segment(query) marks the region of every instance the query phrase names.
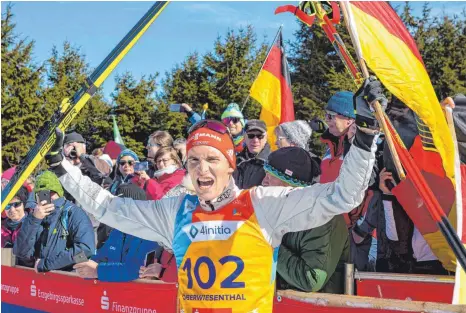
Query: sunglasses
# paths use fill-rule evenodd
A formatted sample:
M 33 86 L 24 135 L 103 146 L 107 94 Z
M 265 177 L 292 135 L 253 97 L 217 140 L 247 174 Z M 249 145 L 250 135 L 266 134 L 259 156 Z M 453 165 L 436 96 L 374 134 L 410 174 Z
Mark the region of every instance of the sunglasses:
M 263 134 L 247 134 L 247 136 L 250 140 L 251 139 L 257 138 L 261 140 L 266 136 Z
M 227 127 L 221 122 L 213 120 L 202 120 L 192 126 L 188 131 L 188 135 L 189 134 L 201 128 L 207 128 L 221 134 L 229 133 L 229 131 Z
M 135 161 L 120 161 L 119 164 L 121 166 L 125 166 L 123 165 L 128 164 L 129 166 L 133 166 L 135 163 Z
M 237 117 L 226 117 L 228 118 L 223 118 L 222 121 L 225 125 L 231 124 L 229 123 L 232 122 L 235 124 L 239 122 L 240 122 L 241 119 Z
M 338 114 L 334 112 L 328 111 L 326 111 L 325 116 L 325 118 L 329 120 L 333 120 Z
M 12 207 L 18 208 L 19 207 L 23 204 L 22 203 L 20 200 L 19 202 L 15 202 L 8 204 L 5 208 L 5 210 L 9 210 Z

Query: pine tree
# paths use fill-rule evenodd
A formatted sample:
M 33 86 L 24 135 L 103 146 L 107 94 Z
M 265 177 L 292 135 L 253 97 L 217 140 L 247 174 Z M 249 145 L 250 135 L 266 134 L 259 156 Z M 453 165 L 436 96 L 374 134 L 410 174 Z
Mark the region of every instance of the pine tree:
M 200 58 L 198 54 L 194 54 L 188 55 L 184 62 L 174 68 L 170 73 L 166 73 L 166 77 L 162 83 L 163 88 L 163 92 L 159 100 L 159 104 L 154 118 L 157 124 L 162 124 L 165 130 L 170 132 L 174 138 L 182 137 L 186 134 L 186 129 L 189 127 L 186 114 L 181 114 L 177 112 L 169 112 L 168 105 L 176 103 L 187 103 L 197 112 L 201 113 L 203 104 L 209 103 L 209 94 L 212 94 L 211 86 L 208 81 L 206 73 L 201 70 Z M 209 110 L 213 107 L 209 105 Z
M 85 56 L 81 54 L 79 48 L 74 47 L 68 42 L 64 42 L 62 52 L 59 51 L 57 47 L 53 47 L 52 51 L 52 55 L 47 62 L 47 87 L 45 93 L 45 97 L 47 105 L 41 113 L 45 116 L 50 117 L 59 107 L 64 98 L 70 98 L 81 88 L 91 71 L 85 60 Z M 66 132 L 75 131 L 81 134 L 87 140 L 87 152 L 89 153 L 96 147 L 102 146 L 107 141 L 112 139 L 112 127 L 109 113 L 110 109 L 109 105 L 103 99 L 102 91 L 99 89 L 83 108 L 73 121 Z
M 291 78 L 295 109 L 296 119 L 309 120 L 315 117 L 319 118 L 323 118 L 325 105 L 330 97 L 337 91 L 346 90 L 355 91 L 356 87 L 349 73 L 347 73 L 343 63 L 336 53 L 329 40 L 320 26 L 316 25 L 309 26 L 299 21 L 300 27 L 295 33 L 295 40 L 288 43 L 290 47 L 289 59 L 292 71 Z M 354 56 L 354 50 L 352 49 L 351 40 L 346 30 L 342 25 L 338 25 L 337 30 L 350 52 Z M 314 153 L 319 154 L 323 153 L 324 147 L 320 142 L 318 134 L 314 134 L 311 147 Z
M 195 53 L 188 56 L 185 61 L 175 67 L 171 72 L 167 74 L 162 84 L 163 90 L 156 115 L 158 121 L 163 121 L 164 129 L 171 132 L 174 137 L 183 136 L 189 126 L 185 114 L 168 112 L 167 108 L 170 103 L 189 103 L 196 112 L 201 112 L 203 104 L 207 103 L 209 107 L 207 114 L 210 118 L 218 119 L 228 103 L 235 102 L 241 106 L 248 97 L 249 90 L 260 69 L 265 58 L 267 48 L 266 44 L 256 45 L 256 38 L 253 28 L 249 26 L 245 29 L 233 30 L 228 31 L 225 39 L 217 38 L 213 51 L 202 57 Z M 260 106 L 255 100 L 250 98 L 244 109 L 245 116 L 250 119 L 259 117 Z
M 310 27 L 300 21 L 300 27 L 295 33 L 295 40 L 290 42 L 290 56 L 289 60 L 292 67 L 292 72 L 291 76 L 295 105 L 296 118 L 308 120 L 316 116 L 323 117 L 323 108 L 325 104 L 335 91 L 344 90 L 354 90 L 355 86 L 350 75 L 345 72 L 344 66 L 327 37 L 320 26 L 314 25 Z M 344 28 L 339 26 L 338 31 L 351 53 L 351 42 Z
M 30 41 L 25 38 L 20 38 L 15 32 L 15 26 L 11 7 L 10 4 L 2 15 L 1 24 L 1 66 L 2 70 L 1 81 L 2 88 L 1 93 L 2 104 L 1 108 L 2 118 L 1 128 L 2 134 L 2 168 L 5 169 L 18 164 L 35 142 L 35 138 L 39 129 L 42 125 L 45 117 L 38 115 L 37 112 L 41 107 L 43 103 L 42 98 L 41 77 L 43 72 L 43 68 L 34 64 L 31 59 L 31 55 L 34 47 L 34 41 Z
M 263 44 L 256 46 L 257 39 L 253 27 L 249 25 L 245 29 L 241 28 L 237 31 L 232 30 L 228 30 L 225 40 L 219 37 L 215 42 L 213 51 L 205 55 L 203 59 L 202 69 L 206 74 L 213 90 L 209 95 L 209 103 L 212 115 L 219 118 L 221 114 L 228 104 L 235 101 L 241 107 L 248 96 L 250 88 L 256 77 L 264 61 L 267 50 L 267 45 Z M 254 99 L 249 99 L 243 113 L 248 119 L 259 118 L 260 106 Z
M 125 143 L 125 146 L 131 149 L 141 157 L 144 155 L 145 144 L 149 135 L 155 130 L 153 127 L 153 112 L 157 104 L 154 94 L 156 90 L 156 74 L 148 77 L 143 77 L 138 81 L 128 72 L 121 75 L 116 78 L 116 88 L 112 95 L 115 106 L 113 110 L 117 117 L 117 123 L 121 134 Z
M 430 4 L 426 2 L 423 7 L 421 16 L 417 17 L 412 14 L 412 9 L 407 1 L 403 8 L 400 16 L 415 40 L 424 62 L 427 71 L 437 96 L 440 100 L 453 95 L 459 92 L 466 93 L 466 49 L 465 45 L 460 43 L 464 42 L 466 31 L 465 12 L 462 19 L 457 15 L 450 17 L 443 12 L 440 17 L 432 17 Z

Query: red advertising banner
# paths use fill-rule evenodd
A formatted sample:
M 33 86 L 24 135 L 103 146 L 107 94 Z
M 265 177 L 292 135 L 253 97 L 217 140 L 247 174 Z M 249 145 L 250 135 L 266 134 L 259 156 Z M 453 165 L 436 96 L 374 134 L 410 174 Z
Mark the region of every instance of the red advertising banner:
M 85 280 L 70 274 L 53 273 L 39 274 L 30 269 L 2 266 L 1 282 L 2 286 L 2 303 L 10 306 L 1 306 L 9 312 L 17 312 L 21 308 L 26 308 L 23 313 L 34 310 L 45 312 L 75 313 L 80 312 L 170 313 L 177 313 L 177 285 L 151 281 L 146 283 L 142 281 L 125 283 L 107 283 L 94 280 Z M 414 312 L 436 311 L 463 312 L 461 307 L 432 302 L 439 302 L 450 303 L 453 289 L 453 284 L 448 277 L 444 278 L 440 277 L 434 278 L 438 282 L 400 281 L 390 280 L 386 278 L 372 279 L 366 278 L 356 279 L 358 294 L 366 297 L 312 293 L 305 293 L 293 291 L 279 291 L 274 300 L 274 313 L 288 312 L 301 313 L 312 312 L 343 313 L 361 312 L 366 313 L 405 311 Z M 407 300 L 430 301 L 426 302 L 407 301 Z M 405 301 L 389 299 L 401 299 Z
M 425 301 L 441 303 L 452 303 L 454 284 L 454 277 L 426 275 L 403 275 L 403 280 L 399 279 L 400 274 L 382 274 L 374 273 L 366 276 L 373 276 L 368 278 L 355 279 L 356 283 L 356 295 L 362 296 L 386 299 L 394 299 L 414 301 Z M 422 279 L 416 279 L 416 277 L 422 277 Z M 385 277 L 390 275 L 391 279 Z M 381 278 L 376 278 L 378 274 Z
M 86 280 L 76 277 L 53 273 L 38 274 L 31 270 L 2 266 L 2 274 L 1 278 L 2 288 L 2 302 L 49 312 L 63 313 L 102 312 L 172 313 L 176 312 L 176 300 L 177 289 L 175 284 L 155 283 L 108 283 L 91 280 Z

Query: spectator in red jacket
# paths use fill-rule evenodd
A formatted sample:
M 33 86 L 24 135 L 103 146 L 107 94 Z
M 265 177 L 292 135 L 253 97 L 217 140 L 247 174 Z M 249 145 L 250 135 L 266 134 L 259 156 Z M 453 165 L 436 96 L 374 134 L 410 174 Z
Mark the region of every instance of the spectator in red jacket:
M 22 186 L 17 193 L 5 208 L 7 218 L 2 221 L 1 230 L 1 248 L 12 248 L 16 240 L 18 234 L 21 227 L 22 222 L 27 215 L 25 208 L 26 203 L 28 198 L 28 192 L 26 188 Z
M 171 191 L 176 188 L 181 184 L 186 172 L 182 167 L 182 163 L 176 151 L 173 147 L 162 147 L 155 154 L 154 158 L 157 170 L 156 171 L 153 178 L 149 177 L 145 171 L 139 173 L 140 180 L 144 182 L 147 198 L 150 200 L 158 200 L 165 196 L 168 192 L 172 193 Z

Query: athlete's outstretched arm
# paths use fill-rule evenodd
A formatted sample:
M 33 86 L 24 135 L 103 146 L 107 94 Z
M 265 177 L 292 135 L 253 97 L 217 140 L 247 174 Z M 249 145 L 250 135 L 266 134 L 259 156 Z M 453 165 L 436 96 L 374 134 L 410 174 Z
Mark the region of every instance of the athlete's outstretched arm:
M 155 201 L 142 201 L 118 197 L 113 195 L 99 185 L 91 181 L 89 177 L 82 175 L 81 170 L 64 159 L 61 163 L 62 171 L 59 179 L 63 186 L 76 200 L 81 205 L 83 209 L 92 214 L 101 222 L 125 233 L 133 235 L 140 238 L 161 243 L 171 249 L 174 230 L 174 224 L 177 210 L 180 206 L 183 197 L 176 197 Z
M 251 191 L 252 200 L 259 220 L 263 227 L 268 230 L 273 246 L 278 246 L 281 242 L 282 237 L 285 233 L 299 231 L 317 227 L 327 223 L 333 216 L 349 212 L 362 202 L 374 166 L 377 136 L 365 133 L 358 129 L 353 144 L 345 158 L 338 177 L 335 182 L 324 184 L 317 184 L 302 188 L 280 187 L 257 187 Z

